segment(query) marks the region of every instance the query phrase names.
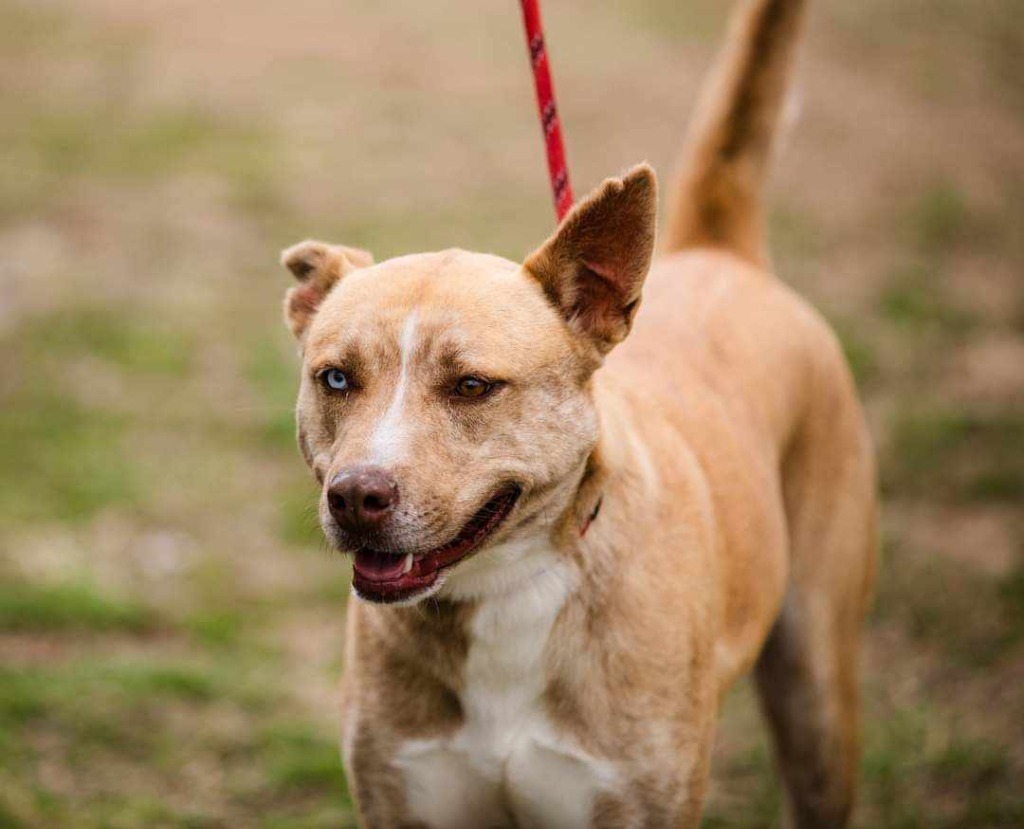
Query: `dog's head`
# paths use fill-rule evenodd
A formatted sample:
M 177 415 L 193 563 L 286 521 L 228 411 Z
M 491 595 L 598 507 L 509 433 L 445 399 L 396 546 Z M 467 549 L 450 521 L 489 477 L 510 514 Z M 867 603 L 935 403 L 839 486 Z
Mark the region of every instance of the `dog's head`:
M 550 532 L 570 508 L 597 440 L 597 420 L 589 380 L 605 354 L 628 334 L 652 255 L 656 207 L 655 178 L 645 164 L 605 184 L 571 211 L 554 235 L 521 265 L 497 257 L 460 251 L 410 255 L 375 264 L 366 251 L 308 241 L 284 251 L 283 262 L 300 283 L 285 296 L 285 319 L 300 342 L 303 367 L 297 410 L 299 447 L 323 487 L 319 514 L 325 533 L 337 547 L 354 555 L 354 585 L 359 596 L 374 601 L 415 601 L 461 581 L 500 576 L 527 545 L 502 543 Z

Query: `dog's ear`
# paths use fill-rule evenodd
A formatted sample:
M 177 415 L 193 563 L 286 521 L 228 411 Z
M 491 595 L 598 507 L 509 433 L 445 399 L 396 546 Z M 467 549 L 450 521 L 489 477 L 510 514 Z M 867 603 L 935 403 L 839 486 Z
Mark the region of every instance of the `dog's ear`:
M 524 269 L 538 280 L 548 296 L 576 332 L 590 340 L 603 356 L 628 334 L 653 253 L 657 206 L 657 188 L 655 174 L 648 164 L 633 167 L 622 179 L 609 179 L 574 207 L 561 223 L 555 234 L 525 261 Z
M 308 240 L 284 250 L 281 256 L 281 263 L 293 274 L 300 284 L 288 290 L 285 297 L 284 310 L 286 323 L 296 337 L 301 337 L 323 299 L 340 279 L 350 271 L 374 265 L 372 255 L 363 250 Z

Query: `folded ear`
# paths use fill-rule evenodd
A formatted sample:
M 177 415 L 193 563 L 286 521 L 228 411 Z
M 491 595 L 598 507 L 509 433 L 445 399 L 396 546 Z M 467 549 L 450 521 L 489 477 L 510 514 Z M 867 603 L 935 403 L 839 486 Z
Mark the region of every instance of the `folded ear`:
M 371 254 L 363 250 L 308 240 L 284 250 L 281 256 L 281 263 L 291 271 L 300 284 L 288 290 L 285 297 L 284 308 L 286 323 L 296 337 L 301 337 L 325 296 L 344 275 L 356 269 L 373 266 L 373 259 Z
M 523 268 L 538 280 L 551 300 L 576 332 L 589 339 L 603 356 L 627 335 L 640 300 L 641 288 L 651 262 L 654 245 L 657 204 L 656 176 L 648 164 L 633 167 L 622 179 L 608 179 L 599 188 L 576 205 L 561 223 L 555 234 L 525 261 Z

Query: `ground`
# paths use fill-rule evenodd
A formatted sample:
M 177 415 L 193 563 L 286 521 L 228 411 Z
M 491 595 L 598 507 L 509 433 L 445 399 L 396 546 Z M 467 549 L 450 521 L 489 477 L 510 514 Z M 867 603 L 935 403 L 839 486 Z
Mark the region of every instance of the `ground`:
M 337 754 L 335 701 L 349 573 L 320 543 L 313 508 L 316 492 L 293 445 L 294 347 L 280 322 L 280 299 L 290 279 L 275 263 L 280 248 L 309 236 L 370 248 L 379 257 L 456 245 L 521 258 L 553 228 L 541 146 L 516 3 L 185 0 L 0 0 L 0 544 L 0 827 L 342 828 L 354 824 Z M 858 827 L 1011 827 L 1024 825 L 1024 106 L 1024 24 L 1018 0 L 821 0 L 815 7 L 801 70 L 800 116 L 784 145 L 771 192 L 776 269 L 833 320 L 857 373 L 880 452 L 884 500 L 884 560 L 865 653 L 865 740 Z M 715 0 L 563 0 L 546 4 L 549 37 L 577 191 L 646 157 L 667 174 L 729 5 Z M 777 827 L 781 797 L 749 684 L 728 698 L 717 745 L 707 827 Z

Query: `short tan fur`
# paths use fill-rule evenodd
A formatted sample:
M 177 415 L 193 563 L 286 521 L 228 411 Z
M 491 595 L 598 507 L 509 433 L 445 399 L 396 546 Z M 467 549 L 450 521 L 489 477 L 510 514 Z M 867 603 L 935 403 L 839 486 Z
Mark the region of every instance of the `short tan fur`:
M 802 0 L 748 0 L 739 7 L 727 46 L 700 107 L 674 184 L 661 255 L 654 258 L 657 191 L 653 170 L 642 164 L 587 196 L 524 264 L 457 250 L 408 256 L 375 264 L 365 251 L 309 241 L 287 250 L 282 259 L 300 282 L 285 299 L 286 321 L 299 340 L 304 367 L 297 409 L 300 448 L 323 489 L 320 516 L 326 535 L 356 562 L 355 594 L 349 604 L 342 703 L 344 760 L 363 826 L 378 829 L 514 827 L 698 827 L 719 701 L 736 677 L 753 669 L 797 827 L 843 827 L 852 810 L 858 759 L 857 691 L 860 629 L 874 580 L 877 541 L 874 457 L 852 379 L 835 336 L 817 313 L 767 270 L 762 191 L 804 12 Z

